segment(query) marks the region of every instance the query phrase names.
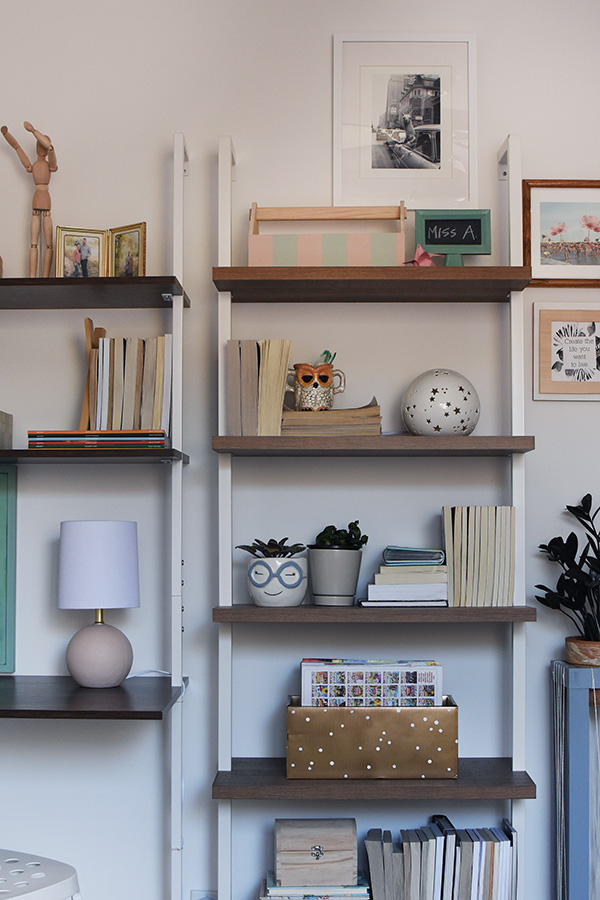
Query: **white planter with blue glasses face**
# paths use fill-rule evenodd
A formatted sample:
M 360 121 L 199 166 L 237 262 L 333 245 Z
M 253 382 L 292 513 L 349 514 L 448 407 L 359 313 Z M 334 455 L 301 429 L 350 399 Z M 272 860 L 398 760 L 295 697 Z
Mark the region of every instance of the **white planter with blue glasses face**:
M 255 605 L 266 607 L 291 607 L 300 605 L 304 599 L 308 587 L 307 568 L 307 559 L 303 557 L 269 557 L 265 558 L 252 558 L 248 564 L 248 587 L 250 595 Z

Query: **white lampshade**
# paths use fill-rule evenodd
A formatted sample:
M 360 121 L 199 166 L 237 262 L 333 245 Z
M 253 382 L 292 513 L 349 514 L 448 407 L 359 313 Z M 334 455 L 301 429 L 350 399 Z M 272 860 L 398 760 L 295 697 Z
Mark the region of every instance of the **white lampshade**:
M 133 660 L 133 651 L 127 637 L 118 629 L 103 622 L 103 609 L 140 607 L 139 589 L 137 523 L 129 521 L 63 521 L 60 530 L 58 605 L 64 609 L 96 609 L 95 623 L 85 626 L 73 636 L 67 648 L 66 659 L 69 672 L 77 683 L 84 687 L 99 688 L 116 687 L 128 676 Z
M 62 521 L 60 528 L 60 539 L 58 603 L 60 609 L 110 609 L 140 607 L 137 531 L 137 523 L 130 521 Z

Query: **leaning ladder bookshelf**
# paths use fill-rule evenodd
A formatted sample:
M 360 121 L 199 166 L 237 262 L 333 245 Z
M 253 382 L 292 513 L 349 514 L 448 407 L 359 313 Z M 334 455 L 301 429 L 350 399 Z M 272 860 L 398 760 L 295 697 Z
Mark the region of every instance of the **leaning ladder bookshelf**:
M 183 134 L 175 134 L 173 145 L 173 273 L 168 276 L 80 279 L 49 278 L 45 279 L 13 278 L 0 279 L 0 310 L 119 309 L 170 309 L 173 337 L 173 363 L 171 439 L 173 450 L 118 451 L 0 449 L 0 462 L 20 465 L 93 464 L 170 464 L 170 509 L 165 518 L 165 535 L 170 544 L 170 596 L 169 617 L 170 639 L 170 675 L 157 677 L 134 676 L 117 689 L 81 689 L 68 676 L 3 675 L 0 679 L 0 719 L 160 721 L 165 723 L 169 774 L 169 834 L 164 851 L 165 881 L 170 882 L 169 900 L 182 900 L 182 743 L 184 678 L 183 670 L 182 613 L 182 505 L 183 465 L 189 460 L 182 450 L 182 392 L 183 308 L 190 305 L 183 288 L 183 182 L 187 169 L 187 153 Z
M 213 784 L 213 798 L 218 801 L 218 884 L 220 900 L 231 900 L 233 892 L 233 804 L 238 801 L 367 800 L 404 800 L 445 799 L 510 801 L 513 822 L 519 834 L 520 867 L 523 872 L 526 800 L 535 798 L 536 787 L 525 770 L 525 626 L 536 619 L 535 610 L 525 606 L 524 525 L 524 454 L 533 449 L 533 439 L 524 434 L 523 374 L 522 292 L 532 277 L 529 269 L 520 265 L 518 233 L 511 231 L 511 267 L 476 267 L 447 270 L 336 268 L 253 269 L 231 266 L 231 186 L 235 157 L 230 138 L 221 138 L 219 146 L 219 253 L 213 279 L 218 292 L 220 433 L 212 439 L 219 462 L 219 606 L 213 610 L 213 620 L 219 627 L 219 684 L 218 771 Z M 510 628 L 512 661 L 512 721 L 511 758 L 459 760 L 459 778 L 451 783 L 414 781 L 287 781 L 283 759 L 237 758 L 232 755 L 232 705 L 233 629 L 248 623 L 276 624 L 298 622 L 310 624 L 365 625 L 374 621 L 370 610 L 320 608 L 266 609 L 235 602 L 232 593 L 232 468 L 236 457 L 349 456 L 361 457 L 462 456 L 508 457 L 513 501 L 517 511 L 517 545 L 515 594 L 517 605 L 501 610 L 475 609 L 386 610 L 377 613 L 377 624 L 442 623 L 451 627 L 466 621 L 484 623 L 492 621 Z M 443 443 L 406 435 L 313 439 L 233 437 L 226 434 L 226 397 L 225 344 L 231 336 L 232 303 L 457 302 L 507 302 L 510 310 L 511 435 L 446 439 Z M 514 141 L 508 140 L 499 155 L 499 164 L 510 170 L 509 197 L 512 223 L 519 221 L 518 190 L 520 183 L 519 163 Z M 518 900 L 523 900 L 523 881 L 521 877 Z

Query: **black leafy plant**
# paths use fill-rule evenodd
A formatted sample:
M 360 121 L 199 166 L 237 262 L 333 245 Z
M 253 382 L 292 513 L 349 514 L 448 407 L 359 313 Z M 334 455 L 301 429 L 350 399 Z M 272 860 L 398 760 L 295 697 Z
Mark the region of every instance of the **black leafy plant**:
M 359 549 L 366 544 L 368 540 L 368 536 L 361 533 L 358 520 L 349 523 L 347 529 L 339 529 L 334 525 L 328 525 L 317 535 L 313 546 L 317 548 L 328 548 Z
M 251 545 L 237 545 L 235 549 L 241 549 L 246 551 L 255 557 L 268 558 L 283 558 L 290 557 L 299 553 L 306 549 L 304 544 L 298 543 L 290 545 L 287 542 L 289 537 L 285 537 L 278 540 L 272 538 L 265 542 L 257 538 L 254 541 Z
M 595 523 L 600 507 L 592 512 L 592 494 L 585 494 L 579 506 L 566 506 L 567 510 L 578 522 L 586 533 L 586 542 L 580 552 L 578 536 L 572 531 L 565 540 L 560 536 L 552 538 L 547 544 L 539 545 L 540 549 L 554 562 L 558 563 L 562 570 L 558 578 L 555 589 L 542 585 L 536 585 L 536 589 L 544 591 L 543 596 L 535 596 L 538 601 L 549 608 L 560 610 L 574 623 L 580 636 L 587 641 L 600 641 L 600 534 Z

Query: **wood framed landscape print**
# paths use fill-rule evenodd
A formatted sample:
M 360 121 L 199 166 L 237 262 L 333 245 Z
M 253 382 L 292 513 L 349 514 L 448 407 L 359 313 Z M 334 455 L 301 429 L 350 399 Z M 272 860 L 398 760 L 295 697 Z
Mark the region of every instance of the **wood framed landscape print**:
M 477 205 L 476 88 L 475 38 L 471 35 L 336 34 L 334 38 L 334 70 L 333 205 L 384 205 L 401 200 L 410 208 L 439 208 Z
M 146 222 L 109 229 L 109 276 L 119 276 L 132 277 L 145 275 L 146 247 Z
M 600 304 L 553 304 L 541 302 L 534 304 L 534 400 L 600 400 Z
M 600 181 L 566 180 L 523 180 L 523 222 L 524 264 L 532 267 L 532 286 L 600 287 Z
M 15 594 L 16 576 L 15 572 L 16 558 L 16 483 L 17 479 L 15 466 L 0 466 L 0 673 L 14 672 L 15 666 Z
M 56 277 L 102 277 L 106 275 L 106 250 L 107 234 L 106 230 L 83 228 L 71 228 L 58 226 L 56 232 Z

